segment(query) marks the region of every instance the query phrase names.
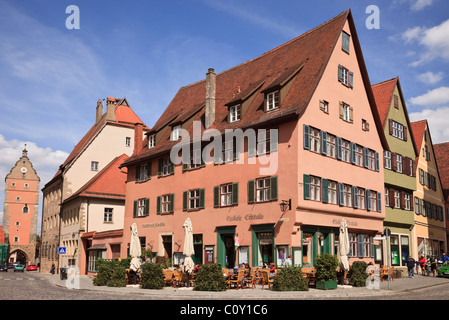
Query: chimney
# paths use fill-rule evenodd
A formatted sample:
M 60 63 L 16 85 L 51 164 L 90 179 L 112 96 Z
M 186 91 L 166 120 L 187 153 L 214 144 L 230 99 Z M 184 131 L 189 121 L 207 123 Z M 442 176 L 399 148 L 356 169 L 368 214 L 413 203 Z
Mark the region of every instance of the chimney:
M 137 155 L 141 153 L 142 152 L 143 142 L 143 123 L 135 123 L 134 136 L 134 155 Z
M 96 122 L 94 123 L 98 123 L 100 120 L 103 114 L 103 105 L 101 100 L 100 98 L 97 102 L 96 113 Z
M 106 120 L 115 121 L 116 121 L 115 109 L 116 103 L 116 99 L 114 98 L 109 97 L 108 96 L 107 101 Z
M 209 68 L 207 73 L 206 76 L 206 94 L 205 117 L 205 128 L 207 129 L 212 125 L 215 120 L 215 104 L 216 82 L 216 75 L 213 68 Z

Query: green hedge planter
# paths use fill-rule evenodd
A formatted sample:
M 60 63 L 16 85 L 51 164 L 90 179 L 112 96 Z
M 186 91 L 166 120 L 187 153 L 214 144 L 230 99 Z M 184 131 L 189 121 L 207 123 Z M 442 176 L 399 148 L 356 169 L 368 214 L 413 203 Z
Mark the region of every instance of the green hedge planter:
M 337 289 L 337 281 L 317 281 L 316 284 L 316 289 L 329 290 Z

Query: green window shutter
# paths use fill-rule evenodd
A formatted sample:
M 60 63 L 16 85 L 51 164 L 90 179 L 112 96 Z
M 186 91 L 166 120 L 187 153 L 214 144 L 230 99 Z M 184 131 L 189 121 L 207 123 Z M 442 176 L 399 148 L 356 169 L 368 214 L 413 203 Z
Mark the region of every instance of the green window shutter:
M 367 189 L 365 191 L 365 195 L 366 209 L 369 211 L 371 211 L 371 200 L 370 202 L 371 194 L 371 190 Z
M 328 203 L 328 179 L 323 179 L 325 178 L 321 179 L 321 183 L 322 187 L 321 189 L 322 193 L 321 197 L 322 199 L 322 203 Z
M 239 160 L 240 154 L 240 139 L 237 139 L 237 138 L 233 140 L 233 154 L 234 160 Z
M 381 193 L 379 192 L 377 192 L 377 211 L 380 212 L 382 211 L 381 202 Z M 410 200 L 412 204 L 413 200 L 413 199 Z
M 200 209 L 204 209 L 205 207 L 205 189 L 203 188 L 204 189 L 200 189 L 199 206 Z
M 214 186 L 214 208 L 215 208 L 219 207 L 220 203 L 220 186 Z
M 169 208 L 169 212 L 172 213 L 174 212 L 174 199 L 175 195 L 176 194 L 172 193 L 169 198 L 170 199 Z
M 232 184 L 232 204 L 234 205 L 238 205 L 239 189 L 239 183 L 237 182 Z
M 364 164 L 363 164 L 365 168 L 368 168 L 368 148 L 363 147 L 363 160 Z
M 304 197 L 305 200 L 310 200 L 310 176 L 305 174 L 303 176 L 304 195 Z
M 339 82 L 343 82 L 343 68 L 340 64 L 338 67 L 338 80 Z
M 135 174 L 136 174 L 135 179 L 135 181 L 139 181 L 140 177 L 140 165 L 136 165 L 136 169 Z
M 158 196 L 157 199 L 157 213 L 158 215 L 161 214 L 161 196 Z
M 344 184 L 342 183 L 338 183 L 338 204 L 341 206 L 345 205 L 344 204 Z
M 321 149 L 321 154 L 326 155 L 327 155 L 327 132 L 323 131 L 321 131 L 320 134 L 321 139 L 320 143 Z
M 358 239 L 357 238 L 358 246 L 358 256 L 359 258 L 363 258 L 365 255 L 364 249 L 364 245 L 363 241 L 364 237 L 363 234 L 359 234 L 357 235 Z
M 150 199 L 148 198 L 145 199 L 145 204 L 144 215 L 147 216 L 149 215 L 149 209 Z
M 342 160 L 342 138 L 338 137 L 337 136 L 336 143 L 336 156 L 338 160 Z
M 187 211 L 188 209 L 188 191 L 184 191 L 183 194 L 183 211 Z
M 351 146 L 350 151 L 351 153 L 350 154 L 351 164 L 356 164 L 356 144 L 352 142 L 351 141 L 350 148 Z
M 371 236 L 370 237 L 370 254 L 371 258 L 374 258 L 375 253 L 374 246 L 374 240 L 373 238 L 375 237 Z
M 252 140 L 248 138 L 248 157 L 254 157 L 256 154 L 256 148 L 257 143 L 256 140 L 258 139 L 254 139 Z
M 304 124 L 303 127 L 303 148 L 307 150 L 310 150 L 311 141 L 310 140 L 310 130 L 309 126 L 308 126 Z
M 353 200 L 353 206 L 354 208 L 358 208 L 358 187 L 354 186 L 352 188 L 353 192 L 352 196 Z
M 274 152 L 278 151 L 278 129 L 270 129 L 270 152 Z
M 255 180 L 249 180 L 248 183 L 248 203 L 254 203 L 255 201 Z
M 379 153 L 377 152 L 375 152 L 375 169 L 378 173 L 379 171 Z
M 353 88 L 353 78 L 354 74 L 353 72 L 349 72 L 349 87 L 352 88 Z
M 151 180 L 151 175 L 152 169 L 151 171 L 152 167 L 152 163 L 151 161 L 147 163 L 147 180 Z
M 169 174 L 174 174 L 174 165 L 171 161 L 170 159 Z
M 270 178 L 271 194 L 271 200 L 277 200 L 278 198 L 278 177 L 276 176 Z
M 133 214 L 133 218 L 137 217 L 137 216 L 138 200 L 136 200 L 134 201 Z

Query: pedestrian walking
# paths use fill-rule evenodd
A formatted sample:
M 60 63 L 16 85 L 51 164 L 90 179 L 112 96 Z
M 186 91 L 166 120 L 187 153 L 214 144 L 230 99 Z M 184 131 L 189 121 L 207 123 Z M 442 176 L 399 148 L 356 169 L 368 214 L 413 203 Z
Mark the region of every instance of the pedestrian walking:
M 50 273 L 53 275 L 55 274 L 55 267 L 54 262 L 51 267 Z
M 414 274 L 415 260 L 412 256 L 409 255 L 406 261 L 407 262 L 407 266 L 408 270 L 409 278 L 414 278 Z
M 433 277 L 436 277 L 437 265 L 437 260 L 434 255 L 433 257 L 432 255 L 431 261 L 430 259 L 431 267 L 431 271 L 433 275 Z
M 425 271 L 426 259 L 425 260 L 424 256 L 421 256 L 419 260 L 420 264 L 421 271 L 422 275 L 425 275 Z

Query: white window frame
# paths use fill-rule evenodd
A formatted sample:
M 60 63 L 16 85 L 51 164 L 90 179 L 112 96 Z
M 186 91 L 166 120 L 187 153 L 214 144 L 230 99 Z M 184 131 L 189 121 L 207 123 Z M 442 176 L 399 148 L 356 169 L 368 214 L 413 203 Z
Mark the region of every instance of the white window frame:
M 321 141 L 320 134 L 320 130 L 316 129 L 317 128 L 310 127 L 310 150 L 316 152 L 320 153 L 321 152 L 320 145 L 320 139 Z
M 327 140 L 326 138 L 327 148 L 327 156 L 334 158 L 336 158 L 336 136 L 329 134 L 327 134 Z
M 125 137 L 125 145 L 126 147 L 130 147 L 131 145 L 131 137 Z
M 370 197 L 371 207 L 371 211 L 377 211 L 377 192 L 374 191 L 370 191 Z
M 355 165 L 363 167 L 363 162 L 364 158 L 363 151 L 363 147 L 359 145 L 356 145 L 355 152 Z
M 97 161 L 91 161 L 91 171 L 99 171 L 99 162 Z
M 394 190 L 394 199 L 395 203 L 394 204 L 394 208 L 400 208 L 400 192 L 396 190 Z
M 148 164 L 145 163 L 145 164 L 140 165 L 139 172 L 139 181 L 144 181 L 148 180 Z
M 388 188 L 385 188 L 385 205 L 386 207 L 390 206 L 389 190 Z
M 403 168 L 402 155 L 398 154 L 396 154 L 396 172 L 401 173 L 403 172 Z
M 264 155 L 270 152 L 270 130 L 258 130 L 257 141 L 257 154 L 260 155 Z
M 411 209 L 411 194 L 407 193 L 404 193 L 404 197 L 405 209 L 406 210 L 410 211 Z
M 310 200 L 319 201 L 321 201 L 321 178 L 313 176 L 310 176 Z
M 352 207 L 352 186 L 344 184 L 343 195 L 343 205 L 347 207 Z
M 155 134 L 153 134 L 149 136 L 148 143 L 148 148 L 150 149 L 155 147 Z
M 342 139 L 342 161 L 344 161 L 350 163 L 351 159 L 350 160 L 351 154 L 351 149 L 350 151 L 351 145 L 351 144 L 349 141 Z
M 271 177 L 266 177 L 268 178 L 256 179 L 256 202 L 261 202 L 270 201 L 271 199 Z
M 231 206 L 232 204 L 232 183 L 228 183 L 230 184 L 225 184 L 220 186 L 220 207 Z
M 338 196 L 337 197 L 338 192 L 337 187 L 338 189 L 338 183 L 335 181 L 328 180 L 328 203 L 331 204 L 337 204 L 337 200 Z
M 170 201 L 171 199 L 170 194 L 166 194 L 161 196 L 161 213 L 169 213 L 170 211 Z
M 389 169 L 393 168 L 392 167 L 391 151 L 384 151 L 384 168 Z
M 104 222 L 113 222 L 113 208 L 104 208 Z
M 162 159 L 162 173 L 161 171 L 162 176 L 166 176 L 170 174 L 170 170 L 171 164 L 170 157 L 167 157 Z
M 175 141 L 179 140 L 180 136 L 181 125 L 178 125 L 173 127 L 171 137 L 171 141 Z
M 200 205 L 200 189 L 195 189 L 193 190 L 189 190 L 188 194 L 189 196 L 189 209 L 192 210 L 199 209 Z
M 368 156 L 367 154 L 368 162 L 368 169 L 375 170 L 375 151 L 368 149 Z
M 403 140 L 404 138 L 404 126 L 401 124 L 395 121 L 392 121 L 392 125 L 393 129 L 392 135 L 397 138 Z
M 138 200 L 138 208 L 137 215 L 138 217 L 145 216 L 146 199 L 144 198 Z
M 358 199 L 358 208 L 361 209 L 365 209 L 366 205 L 365 200 L 365 189 L 361 188 L 358 188 L 357 201 Z
M 347 104 L 343 102 L 342 108 L 343 114 L 343 120 L 347 122 L 349 122 L 351 121 L 350 110 L 350 105 Z
M 238 105 L 232 106 L 231 106 L 229 110 L 230 110 L 229 122 L 231 123 L 239 121 L 241 118 L 241 106 L 239 103 Z
M 279 104 L 280 92 L 281 91 L 277 90 L 272 92 L 271 92 L 266 95 L 266 111 L 271 111 L 279 108 L 280 102 Z

